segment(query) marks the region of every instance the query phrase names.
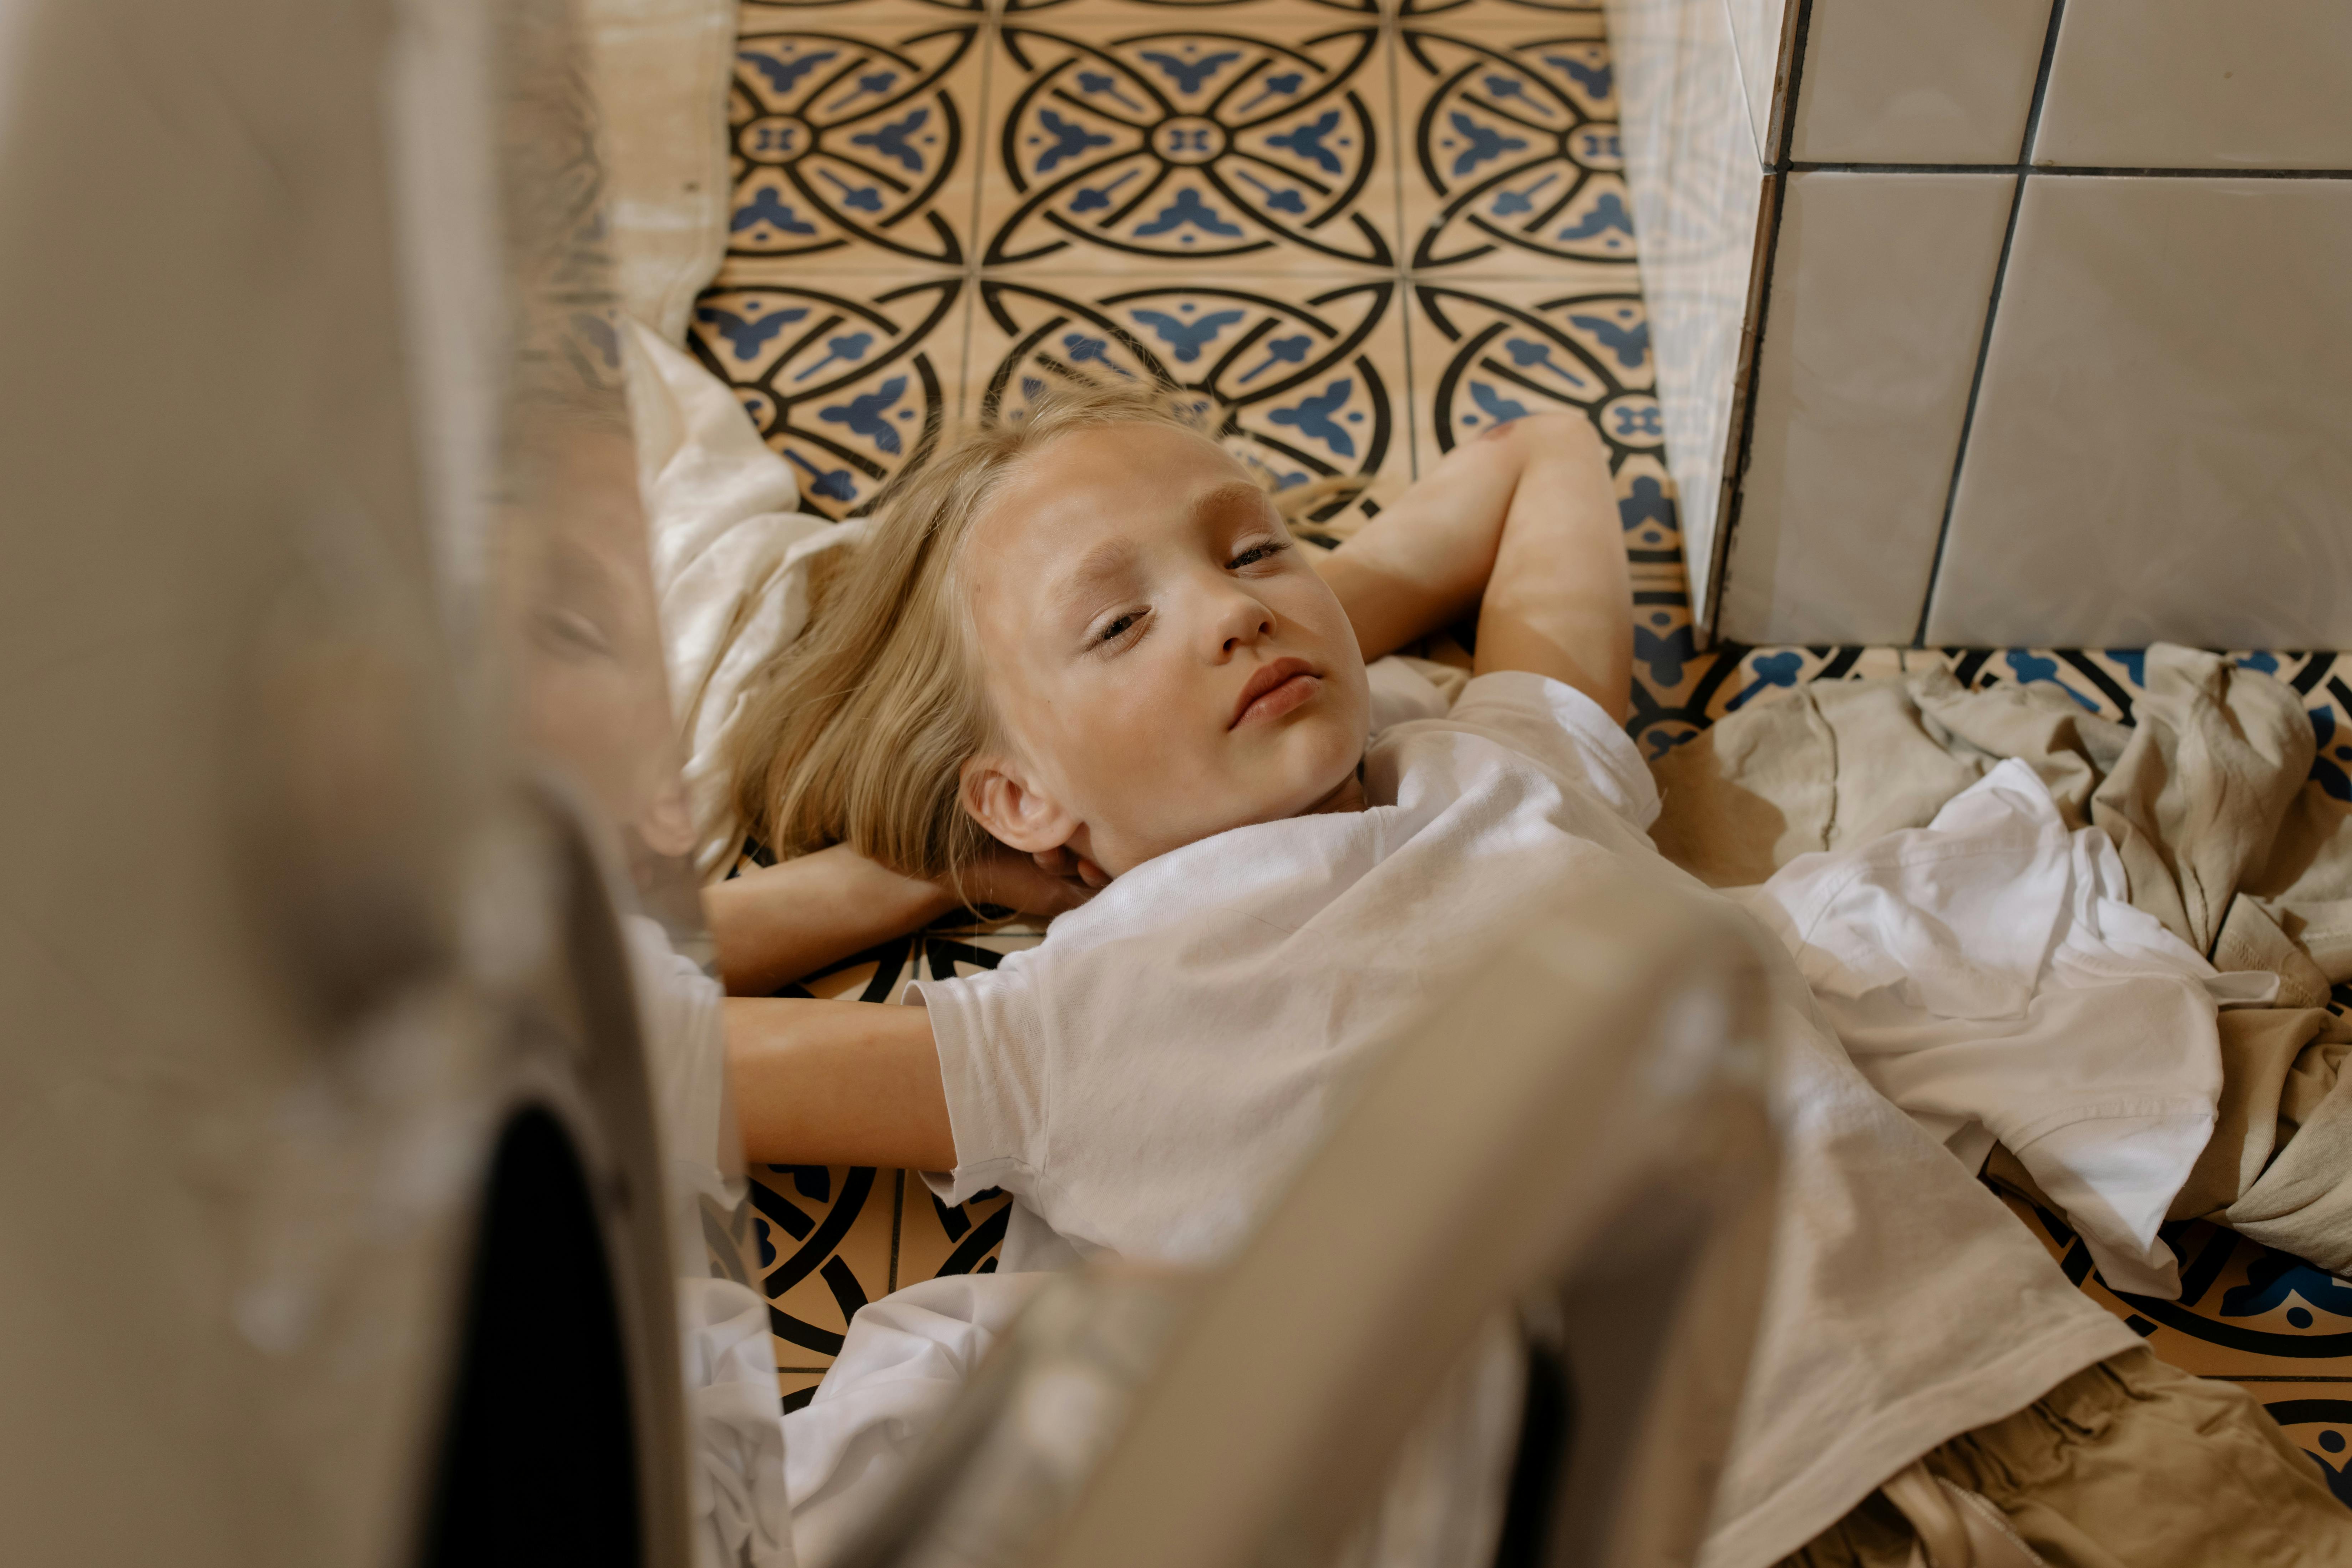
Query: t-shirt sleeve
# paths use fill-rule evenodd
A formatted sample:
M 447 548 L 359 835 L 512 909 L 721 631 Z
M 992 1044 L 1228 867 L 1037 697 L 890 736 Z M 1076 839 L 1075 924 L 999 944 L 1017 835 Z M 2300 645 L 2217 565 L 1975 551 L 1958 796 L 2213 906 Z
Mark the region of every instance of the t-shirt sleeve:
M 924 1006 L 929 1015 L 958 1163 L 952 1173 L 924 1173 L 927 1184 L 947 1203 L 961 1203 L 991 1186 L 1028 1194 L 1041 1165 L 1048 1089 L 1043 1015 L 1032 976 L 1022 964 L 1008 964 L 950 980 L 910 981 L 900 994 L 900 1002 Z
M 1499 670 L 1470 679 L 1441 726 L 1486 736 L 1528 757 L 1564 786 L 1593 796 L 1644 832 L 1660 812 L 1660 801 L 1654 780 L 1631 739 L 1590 697 L 1556 679 L 1529 672 Z

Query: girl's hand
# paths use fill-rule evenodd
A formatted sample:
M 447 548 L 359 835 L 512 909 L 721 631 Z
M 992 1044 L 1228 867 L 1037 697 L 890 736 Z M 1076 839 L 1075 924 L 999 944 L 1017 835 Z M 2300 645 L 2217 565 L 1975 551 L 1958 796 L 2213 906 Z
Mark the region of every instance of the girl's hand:
M 1064 846 L 1035 854 L 1031 858 L 1040 868 L 1051 876 L 1063 879 L 1076 879 L 1089 892 L 1108 886 L 1112 878 L 1091 860 Z
M 1083 905 L 1108 879 L 1088 862 L 1077 861 L 1078 872 L 1065 872 L 1055 868 L 1051 858 L 1060 856 L 1066 862 L 1076 859 L 1061 849 L 1032 857 L 1000 848 L 967 868 L 962 875 L 962 893 L 974 902 L 1010 909 L 1025 915 L 1046 919 Z M 1087 871 L 1094 873 L 1091 880 L 1076 879 Z M 952 884 L 942 884 L 953 898 Z

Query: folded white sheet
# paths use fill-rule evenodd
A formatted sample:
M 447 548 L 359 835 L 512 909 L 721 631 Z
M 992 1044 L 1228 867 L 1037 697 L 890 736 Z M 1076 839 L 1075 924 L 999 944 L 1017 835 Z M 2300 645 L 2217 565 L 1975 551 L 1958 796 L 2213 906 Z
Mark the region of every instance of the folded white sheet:
M 797 488 L 788 464 L 765 444 L 729 386 L 643 323 L 630 322 L 628 388 L 673 708 L 688 753 L 683 775 L 695 818 L 697 871 L 710 876 L 740 847 L 742 829 L 730 805 L 722 742 L 741 711 L 747 685 L 772 655 L 795 638 L 807 622 L 809 565 L 817 555 L 864 535 L 866 525 L 799 511 Z
M 859 1310 L 850 1324 L 842 1350 L 809 1405 L 784 1416 L 785 1477 L 791 1499 L 793 1539 L 802 1565 L 817 1568 L 834 1560 L 900 1480 L 912 1452 L 935 1427 L 980 1362 L 1050 1276 L 1041 1272 L 944 1276 L 900 1289 Z
M 1743 897 L 1790 951 L 1864 1077 L 1974 1170 L 1997 1141 L 2009 1146 L 2082 1234 L 2105 1280 L 2116 1289 L 2169 1299 L 2179 1293 L 2177 1262 L 2156 1231 L 2210 1134 L 2221 1083 L 2216 1005 L 2268 1004 L 2276 983 L 2271 974 L 2221 974 L 2153 917 L 2129 904 L 2124 867 L 2109 837 L 2096 827 L 2068 832 L 2039 776 L 2011 759 L 1948 803 L 1927 827 L 1894 833 L 1853 849 L 1801 856 Z

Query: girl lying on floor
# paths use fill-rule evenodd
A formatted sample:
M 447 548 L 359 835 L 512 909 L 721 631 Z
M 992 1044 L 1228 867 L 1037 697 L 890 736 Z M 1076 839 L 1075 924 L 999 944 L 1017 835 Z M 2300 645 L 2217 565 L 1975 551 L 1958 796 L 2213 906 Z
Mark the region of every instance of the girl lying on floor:
M 1137 390 L 1070 389 L 1016 423 L 950 445 L 896 496 L 738 734 L 738 805 L 785 863 L 710 889 L 708 910 L 730 990 L 756 994 L 939 915 L 964 896 L 1059 916 L 1043 944 L 982 973 L 909 984 L 903 1006 L 741 996 L 729 1004 L 730 1067 L 749 1155 L 756 1161 L 917 1167 L 950 1203 L 999 1186 L 1017 1200 L 1002 1268 L 1045 1268 L 1096 1251 L 1193 1265 L 1227 1255 L 1350 1085 L 1387 1019 L 1463 973 L 1523 894 L 1610 863 L 1696 890 L 1644 835 L 1659 806 L 1650 774 L 1620 727 L 1629 700 L 1631 599 L 1605 448 L 1580 420 L 1525 418 L 1460 448 L 1332 554 L 1311 565 L 1252 476 L 1160 398 Z M 1992 1500 L 2032 1548 L 2054 1563 L 2352 1563 L 2352 1520 L 2245 1393 L 2171 1372 L 2081 1294 L 1968 1171 L 1862 1079 L 1791 973 L 1777 1016 L 1784 1205 L 1753 1371 L 1702 1561 L 1715 1568 L 1905 1562 L 1912 1546 L 1875 1489 L 1912 1463 Z M 1475 611 L 1475 673 L 1451 703 L 1382 655 Z

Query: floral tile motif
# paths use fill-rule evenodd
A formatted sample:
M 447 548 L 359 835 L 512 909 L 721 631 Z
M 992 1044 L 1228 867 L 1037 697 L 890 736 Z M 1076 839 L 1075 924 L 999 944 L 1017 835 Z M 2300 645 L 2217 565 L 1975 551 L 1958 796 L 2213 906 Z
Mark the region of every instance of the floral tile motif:
M 969 404 L 979 416 L 1020 418 L 1029 402 L 1060 381 L 1150 377 L 1196 393 L 1230 448 L 1278 490 L 1338 476 L 1391 476 L 1401 484 L 1411 470 L 1411 454 L 1402 415 L 1406 374 L 1402 322 L 1394 284 L 1387 279 L 1259 279 L 1222 269 L 1213 282 L 1192 275 L 982 281 L 974 331 Z M 1355 504 L 1335 498 L 1327 519 Z
M 888 28 L 866 23 L 851 32 L 837 26 L 850 18 L 799 6 L 801 12 L 740 33 L 729 108 L 735 193 L 728 256 L 842 267 L 866 258 L 961 268 L 967 253 L 974 158 L 971 142 L 982 85 L 977 26 L 954 23 L 945 9 Z
M 798 268 L 805 280 L 791 284 L 729 286 L 730 275 L 699 300 L 688 331 L 689 347 L 709 369 L 731 384 L 762 437 L 793 466 L 804 508 L 838 518 L 861 510 L 894 472 L 926 455 L 952 407 L 961 368 L 961 279 L 900 279 L 877 289 L 870 279 L 828 279 Z
M 839 1351 L 850 1320 L 858 1309 L 889 1290 L 893 1247 L 893 1173 L 852 1167 L 769 1166 L 754 1169 L 750 1184 L 754 1280 L 768 1302 L 779 1370 L 820 1371 Z M 881 1201 L 875 1201 L 878 1178 Z
M 1003 26 L 991 89 L 991 142 L 982 195 L 983 267 L 1098 270 L 1167 264 L 1348 265 L 1393 268 L 1393 191 L 1381 176 L 1388 128 L 1388 86 L 1381 31 L 1325 11 L 1303 16 L 1293 6 L 1241 33 L 1223 17 L 1150 16 L 1153 26 L 1055 26 L 1062 13 Z
M 1632 261 L 1634 239 L 1608 45 L 1597 37 L 1491 31 L 1436 33 L 1407 26 L 1399 38 L 1400 134 L 1411 140 L 1403 165 L 1402 207 L 1411 267 L 1418 275 L 1469 268 L 1485 274 L 1557 278 L 1563 264 Z
M 1396 0 L 1393 6 L 1408 20 L 1442 16 L 1444 26 L 1458 26 L 1466 22 L 1511 24 L 1554 23 L 1566 28 L 1580 22 L 1591 28 L 1591 36 L 1601 36 L 1604 24 L 1603 0 Z
M 1997 1194 L 2042 1243 L 2070 1279 L 2137 1332 L 2171 1365 L 2202 1375 L 2252 1381 L 2345 1373 L 2352 1351 L 2352 1285 L 2222 1227 L 2199 1221 L 2168 1225 L 2161 1233 L 2180 1259 L 2182 1288 L 2179 1300 L 2168 1301 L 2112 1290 L 2097 1272 L 2084 1244 L 2063 1217 L 2007 1189 L 1995 1188 Z
M 1673 483 L 1664 463 L 1645 309 L 1630 273 L 1613 268 L 1597 273 L 1598 289 L 1485 279 L 1476 290 L 1424 282 L 1414 289 L 1412 339 L 1417 423 L 1428 435 L 1428 457 L 1439 456 L 1487 429 L 1532 413 L 1570 409 L 1591 418 L 1610 447 L 1635 599 L 1637 654 L 1664 667 L 1696 658 L 1675 513 Z
M 1111 14 L 1168 14 L 1191 12 L 1223 17 L 1236 16 L 1252 19 L 1283 7 L 1304 6 L 1321 11 L 1375 19 L 1394 5 L 1392 0 L 1384 5 L 1381 0 L 1003 0 L 1003 12 L 1025 18 L 1036 14 L 1095 16 Z

